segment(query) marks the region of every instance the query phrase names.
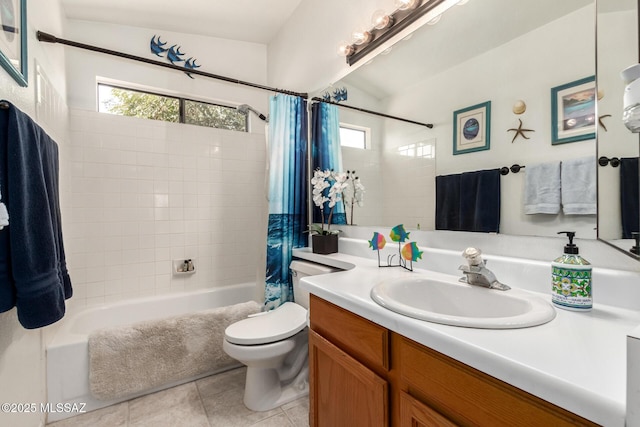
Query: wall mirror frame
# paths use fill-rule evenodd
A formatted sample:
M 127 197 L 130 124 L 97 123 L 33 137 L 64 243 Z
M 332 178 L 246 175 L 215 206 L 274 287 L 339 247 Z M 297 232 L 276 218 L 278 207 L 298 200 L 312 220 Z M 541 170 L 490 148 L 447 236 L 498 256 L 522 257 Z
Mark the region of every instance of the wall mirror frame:
M 631 64 L 638 61 L 638 0 L 617 0 L 605 2 L 601 0 L 572 0 L 564 2 L 527 0 L 527 5 L 506 0 L 472 0 L 464 6 L 455 7 L 443 15 L 440 24 L 420 27 L 409 40 L 396 43 L 389 55 L 376 57 L 370 64 L 359 67 L 331 86 L 347 88 L 349 93 L 347 104 L 434 125 L 433 131 L 340 109 L 340 121 L 368 127 L 377 134 L 377 152 L 344 153 L 344 169 L 356 169 L 365 175 L 363 182 L 367 189 L 365 204 L 373 208 L 357 211 L 356 225 L 383 226 L 405 223 L 408 229 L 433 229 L 434 177 L 440 174 L 539 162 L 549 158 L 602 155 L 604 151 L 599 140 L 602 129 L 598 126 L 596 139 L 551 147 L 550 88 L 596 74 L 599 90 L 605 69 L 595 59 L 607 56 L 596 52 L 607 40 L 607 20 L 616 17 L 608 14 L 623 14 L 633 28 L 633 34 L 623 33 L 631 47 L 618 44 L 608 49 L 633 49 Z M 523 173 L 503 178 L 503 190 L 513 192 L 507 198 L 510 206 L 503 209 L 504 234 L 538 236 L 555 236 L 556 232 L 568 227 L 577 230 L 580 237 L 600 240 L 631 256 L 626 239 L 620 243 L 604 233 L 603 224 L 613 222 L 612 218 L 620 213 L 602 211 L 603 195 L 610 185 L 603 177 L 602 167 L 598 167 L 598 215 L 589 215 L 579 218 L 528 218 L 520 211 L 505 217 L 504 209 L 514 209 L 522 195 Z M 486 100 L 493 101 L 491 150 L 453 157 L 451 136 L 453 111 Z M 596 111 L 599 115 L 612 114 L 611 118 L 602 119 L 607 128 L 621 125 L 622 94 L 618 85 L 607 90 Z M 435 85 L 446 81 L 447 73 L 454 79 L 463 76 L 465 71 L 476 75 L 498 74 L 505 87 L 482 91 L 483 77 L 475 78 L 476 87 L 458 79 L 458 89 L 445 86 L 434 90 Z M 515 138 L 506 130 L 518 126 L 518 119 L 535 132 L 527 134 L 531 139 Z M 526 113 L 518 115 L 512 109 L 520 99 L 526 101 Z M 635 144 L 629 153 L 618 156 L 638 156 L 639 144 Z M 475 65 L 492 63 L 494 67 L 483 72 Z M 410 200 L 413 206 L 398 208 L 403 200 Z M 615 70 L 605 71 L 619 79 L 617 65 Z M 567 21 L 581 30 L 567 29 Z M 409 48 L 412 43 L 420 46 L 418 51 Z M 407 158 L 407 150 L 412 150 L 414 158 Z M 416 152 L 428 155 L 417 159 Z M 561 38 L 553 31 L 563 31 Z M 549 46 L 560 45 L 556 51 Z M 396 169 L 386 169 L 391 163 Z

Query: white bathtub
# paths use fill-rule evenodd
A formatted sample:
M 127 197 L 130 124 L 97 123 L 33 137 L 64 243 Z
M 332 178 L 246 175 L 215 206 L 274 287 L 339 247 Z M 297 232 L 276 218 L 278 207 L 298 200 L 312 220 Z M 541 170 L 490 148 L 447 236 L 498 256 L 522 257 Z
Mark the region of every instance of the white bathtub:
M 47 347 L 47 400 L 51 405 L 62 404 L 87 411 L 105 407 L 141 395 L 197 379 L 189 378 L 132 396 L 126 398 L 106 401 L 93 398 L 89 388 L 89 370 L 88 337 L 91 332 L 101 328 L 125 325 L 147 320 L 159 319 L 203 310 L 231 305 L 255 299 L 256 287 L 254 282 L 225 287 L 137 299 L 86 309 L 71 317 L 64 319 L 62 325 Z M 49 422 L 67 418 L 78 413 L 60 412 L 49 412 L 48 417 Z M 216 373 L 212 372 L 199 376 L 201 377 Z

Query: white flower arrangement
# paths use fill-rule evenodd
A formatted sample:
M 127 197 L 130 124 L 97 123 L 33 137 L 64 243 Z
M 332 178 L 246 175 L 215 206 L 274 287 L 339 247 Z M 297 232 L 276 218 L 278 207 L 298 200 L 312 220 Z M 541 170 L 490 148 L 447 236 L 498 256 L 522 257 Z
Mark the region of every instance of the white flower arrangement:
M 345 208 L 345 212 L 349 211 L 350 212 L 348 224 L 353 225 L 353 214 L 355 205 L 362 207 L 364 203 L 364 199 L 365 187 L 361 182 L 355 171 L 348 171 L 346 172 L 347 178 L 347 185 L 343 193 L 343 201 Z
M 333 212 L 335 205 L 341 200 L 344 189 L 348 186 L 346 173 L 336 173 L 333 171 L 316 169 L 310 183 L 313 185 L 312 196 L 314 204 L 320 209 L 321 215 L 321 225 L 313 224 L 309 226 L 311 232 L 319 234 L 334 234 L 339 231 L 330 231 Z M 328 202 L 329 214 L 327 220 L 327 230 L 324 229 L 325 219 L 325 203 Z M 328 194 L 324 191 L 329 188 Z

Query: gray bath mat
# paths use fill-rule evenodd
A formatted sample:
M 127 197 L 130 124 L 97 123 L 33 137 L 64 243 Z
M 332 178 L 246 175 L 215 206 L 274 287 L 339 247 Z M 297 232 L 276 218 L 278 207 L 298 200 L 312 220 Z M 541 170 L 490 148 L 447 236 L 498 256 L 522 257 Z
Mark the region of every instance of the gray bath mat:
M 144 322 L 96 331 L 89 336 L 89 370 L 90 390 L 97 399 L 105 400 L 119 398 L 174 382 L 204 374 L 222 370 L 238 363 L 227 355 L 222 348 L 225 328 L 231 324 L 261 310 L 261 304 L 251 301 L 231 306 L 219 308 L 163 319 Z

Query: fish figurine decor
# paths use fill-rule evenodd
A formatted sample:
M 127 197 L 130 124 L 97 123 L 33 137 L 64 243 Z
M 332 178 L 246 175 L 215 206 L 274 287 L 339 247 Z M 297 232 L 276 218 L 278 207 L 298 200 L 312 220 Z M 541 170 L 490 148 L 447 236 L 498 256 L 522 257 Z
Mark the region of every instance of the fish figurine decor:
M 338 103 L 342 101 L 347 101 L 348 97 L 348 92 L 347 88 L 343 87 L 341 88 L 335 88 L 332 93 L 328 88 L 322 95 L 323 101 L 328 102 Z
M 171 45 L 169 48 L 165 48 L 166 42 L 161 42 L 161 36 L 154 35 L 150 41 L 150 52 L 159 57 L 164 57 L 173 65 L 177 65 L 184 62 L 185 73 L 189 78 L 194 78 L 189 71 L 201 67 L 196 62 L 196 58 L 190 57 L 186 60 L 182 58 L 186 54 L 180 51 L 181 47 L 176 44 Z
M 398 242 L 398 260 L 395 262 L 396 253 L 388 254 L 386 265 L 382 264 L 380 258 L 380 251 L 386 246 L 386 240 L 384 236 L 378 232 L 374 232 L 372 239 L 368 241 L 369 247 L 373 250 L 377 251 L 379 267 L 401 267 L 413 272 L 412 262 L 422 259 L 423 250 L 421 252 L 415 242 L 405 242 L 408 238 L 410 233 L 405 230 L 403 223 L 392 228 L 389 236 L 393 242 Z

